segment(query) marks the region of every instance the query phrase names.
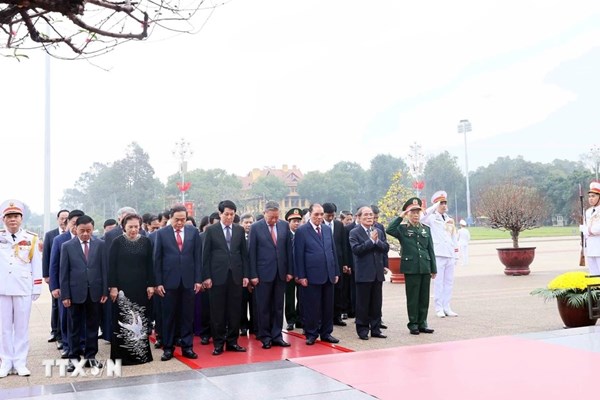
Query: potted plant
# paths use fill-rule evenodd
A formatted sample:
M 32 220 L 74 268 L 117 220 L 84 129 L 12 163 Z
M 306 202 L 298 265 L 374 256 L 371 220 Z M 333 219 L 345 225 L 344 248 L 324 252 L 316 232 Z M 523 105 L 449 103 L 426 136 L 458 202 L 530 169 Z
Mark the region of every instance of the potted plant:
M 589 302 L 587 288 L 589 284 L 600 284 L 600 278 L 588 278 L 586 272 L 578 271 L 564 273 L 556 277 L 550 282 L 546 288 L 537 288 L 529 294 L 543 297 L 545 301 L 556 299 L 559 313 L 566 328 L 575 327 L 590 326 L 596 324 L 597 318 L 590 318 L 589 309 Z M 597 303 L 600 298 L 600 290 L 596 289 L 592 289 L 593 303 Z
M 534 188 L 513 183 L 505 183 L 487 189 L 480 194 L 476 208 L 477 212 L 484 224 L 492 228 L 510 232 L 513 246 L 508 248 L 497 248 L 499 259 L 505 267 L 504 274 L 509 275 L 530 275 L 529 267 L 535 256 L 535 247 L 519 247 L 519 234 L 523 231 L 540 227 L 549 214 L 549 209 L 541 194 Z
M 396 172 L 392 177 L 391 184 L 383 198 L 377 203 L 380 211 L 379 216 L 379 220 L 383 225 L 387 227 L 391 221 L 401 213 L 403 204 L 405 200 L 413 196 L 413 191 L 402 184 L 402 172 Z M 399 241 L 390 236 L 388 242 L 390 246 L 390 250 L 388 254 L 388 266 L 391 272 L 391 283 L 405 283 L 404 276 L 400 271 L 401 260 L 399 255 L 400 249 Z

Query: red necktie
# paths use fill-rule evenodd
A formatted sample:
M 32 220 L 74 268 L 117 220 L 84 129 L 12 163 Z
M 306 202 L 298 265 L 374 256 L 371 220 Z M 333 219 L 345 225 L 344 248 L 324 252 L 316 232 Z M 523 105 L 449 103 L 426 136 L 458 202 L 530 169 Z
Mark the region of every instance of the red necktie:
M 322 237 L 321 232 L 320 226 L 317 226 L 316 228 L 317 234 L 320 236 L 318 237 Z
M 88 261 L 89 249 L 88 241 L 84 241 L 83 243 L 84 247 L 84 256 L 86 260 L 87 261 Z
M 181 232 L 180 230 L 176 230 L 176 240 L 179 250 L 182 251 L 183 246 L 183 242 L 180 233 Z
M 274 225 L 269 225 L 271 236 L 273 241 L 276 246 L 277 244 L 277 239 L 275 234 Z

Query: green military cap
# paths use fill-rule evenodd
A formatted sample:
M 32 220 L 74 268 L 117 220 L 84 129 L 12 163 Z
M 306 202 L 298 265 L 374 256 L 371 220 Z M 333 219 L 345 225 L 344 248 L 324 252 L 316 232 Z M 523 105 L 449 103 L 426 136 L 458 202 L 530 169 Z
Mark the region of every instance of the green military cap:
M 302 210 L 299 208 L 291 208 L 285 215 L 285 220 L 288 221 L 294 219 L 302 219 Z
M 410 211 L 416 209 L 422 210 L 422 200 L 416 197 L 414 197 L 409 199 L 404 203 L 402 210 L 405 211 Z

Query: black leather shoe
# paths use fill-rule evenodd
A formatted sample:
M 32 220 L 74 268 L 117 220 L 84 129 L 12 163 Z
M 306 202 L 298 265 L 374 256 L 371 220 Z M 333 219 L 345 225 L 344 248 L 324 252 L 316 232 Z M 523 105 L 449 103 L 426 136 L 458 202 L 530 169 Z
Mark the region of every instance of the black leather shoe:
M 434 329 L 426 328 L 419 328 L 419 332 L 431 334 L 432 333 L 434 333 Z
M 410 334 L 414 335 L 418 335 L 420 334 L 419 329 L 413 328 L 415 329 L 410 329 Z
M 295 325 L 295 327 L 301 329 L 299 328 L 303 328 L 303 326 L 301 322 L 296 322 Z
M 103 366 L 101 362 L 95 359 L 88 359 L 86 362 L 85 367 L 90 368 L 96 368 L 101 369 Z
M 228 351 L 237 352 L 246 352 L 246 348 L 243 347 L 238 345 L 239 344 L 229 344 L 226 346 L 226 350 Z
M 295 330 L 294 329 L 294 324 L 287 324 L 286 330 L 289 331 Z
M 160 340 L 156 340 L 155 344 L 154 342 L 154 347 L 155 349 L 159 349 L 163 347 L 162 341 Z
M 380 328 L 383 329 L 388 329 L 388 326 L 384 324 L 380 324 Z
M 323 337 L 321 337 L 321 341 L 336 344 L 334 343 L 339 343 L 339 339 L 336 338 L 330 335 Z
M 270 349 L 272 347 L 272 343 L 269 341 L 265 341 L 264 343 L 263 341 L 262 348 L 265 349 Z
M 166 361 L 171 360 L 173 356 L 173 352 L 170 350 L 166 350 L 163 353 L 162 357 L 161 355 L 161 361 Z
M 201 339 L 200 343 L 203 345 L 208 345 L 210 342 L 210 338 L 205 336 L 203 337 L 201 337 Z
M 369 337 L 366 335 L 359 335 L 359 339 L 364 340 L 369 340 Z
M 224 349 L 223 348 L 222 346 L 218 346 L 220 347 L 215 347 L 212 353 L 213 356 L 217 356 L 223 354 Z
M 306 339 L 306 345 L 314 345 L 316 341 L 316 338 L 312 337 Z
M 56 345 L 57 350 L 63 350 L 64 346 L 63 346 L 62 342 L 58 341 L 57 340 Z
M 49 343 L 58 341 L 60 339 L 56 336 L 52 335 L 48 338 L 47 342 L 48 341 Z
M 67 350 L 63 350 L 61 353 L 61 359 L 69 359 L 69 351 Z
M 272 343 L 273 346 L 286 347 L 290 347 L 290 344 L 282 339 L 276 339 L 278 340 L 273 340 Z
M 183 357 L 190 359 L 197 359 L 198 357 L 198 356 L 193 350 L 189 349 L 185 350 L 183 350 L 182 353 Z
M 381 338 L 383 339 L 387 338 L 387 336 L 381 333 L 377 333 L 373 334 L 372 332 L 371 337 L 377 338 Z
M 248 329 L 244 328 L 243 327 L 240 331 L 240 336 L 247 336 L 248 332 Z
M 66 371 L 70 373 L 74 372 L 75 368 L 75 366 L 70 359 L 66 368 Z
M 333 324 L 337 326 L 347 326 L 347 323 L 343 321 L 340 317 L 334 319 Z

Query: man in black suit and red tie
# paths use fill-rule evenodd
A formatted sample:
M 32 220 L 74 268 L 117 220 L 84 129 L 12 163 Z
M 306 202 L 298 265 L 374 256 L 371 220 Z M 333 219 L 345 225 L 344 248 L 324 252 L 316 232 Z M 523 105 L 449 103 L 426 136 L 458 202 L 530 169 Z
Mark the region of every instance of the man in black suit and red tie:
M 98 349 L 98 330 L 101 317 L 101 305 L 108 299 L 107 270 L 106 260 L 104 256 L 105 244 L 102 240 L 93 238 L 94 222 L 91 217 L 84 215 L 77 219 L 76 226 L 76 237 L 66 242 L 62 246 L 60 257 L 60 294 L 63 305 L 67 308 L 70 321 L 69 328 L 69 359 L 79 359 L 82 354 L 87 361 L 87 366 L 92 367 L 102 368 L 102 364 L 95 359 Z M 83 354 L 80 348 L 81 330 L 85 324 L 85 344 Z M 67 372 L 72 372 L 76 369 L 73 364 L 69 363 Z
M 372 337 L 386 338 L 381 331 L 382 301 L 382 287 L 384 279 L 385 257 L 390 248 L 383 231 L 374 225 L 374 214 L 371 208 L 364 206 L 357 211 L 358 223 L 350 233 L 349 239 L 354 259 L 354 270 L 356 289 L 356 330 L 360 339 L 368 340 L 369 330 Z
M 250 281 L 255 288 L 255 298 L 257 310 L 258 328 L 258 338 L 263 344 L 263 349 L 268 349 L 274 346 L 288 347 L 291 345 L 285 341 L 282 336 L 284 300 L 286 285 L 293 278 L 292 269 L 293 262 L 291 244 L 291 236 L 288 223 L 279 219 L 279 203 L 269 200 L 265 205 L 264 218 L 252 224 L 249 236 Z
M 211 322 L 211 331 L 213 336 L 214 348 L 213 355 L 217 356 L 223 353 L 224 349 L 228 351 L 243 352 L 247 350 L 237 343 L 239 335 L 241 315 L 242 289 L 247 287 L 249 273 L 247 244 L 244 229 L 238 224 L 234 224 L 234 217 L 237 209 L 235 203 L 229 200 L 219 202 L 218 208 L 220 221 L 208 227 L 203 236 L 203 253 L 202 272 L 203 286 L 209 291 Z
M 202 250 L 199 232 L 191 225 L 186 225 L 187 211 L 184 205 L 176 205 L 169 211 L 171 225 L 156 231 L 154 250 L 154 273 L 157 287 L 155 293 L 162 297 L 162 330 L 163 354 L 160 361 L 169 361 L 173 356 L 174 340 L 176 328 L 175 324 L 179 322 L 179 332 L 181 337 L 182 355 L 187 358 L 196 359 L 197 355 L 193 350 L 194 295 L 201 290 L 201 270 Z M 179 321 L 175 316 L 179 314 Z
M 336 344 L 340 341 L 331 335 L 333 328 L 333 314 L 334 286 L 339 280 L 339 267 L 337 261 L 336 250 L 332 235 L 331 229 L 322 226 L 323 218 L 323 207 L 319 204 L 314 204 L 309 208 L 310 214 L 309 222 L 299 227 L 295 235 L 293 246 L 295 264 L 294 272 L 302 291 L 302 304 L 304 324 L 307 345 L 313 345 L 318 337 L 323 341 Z

